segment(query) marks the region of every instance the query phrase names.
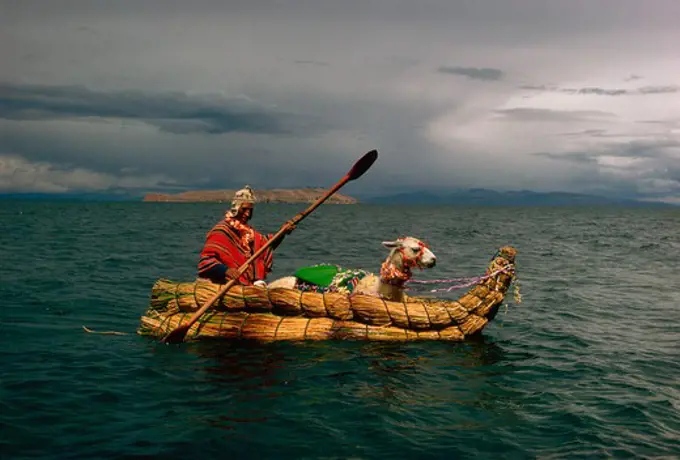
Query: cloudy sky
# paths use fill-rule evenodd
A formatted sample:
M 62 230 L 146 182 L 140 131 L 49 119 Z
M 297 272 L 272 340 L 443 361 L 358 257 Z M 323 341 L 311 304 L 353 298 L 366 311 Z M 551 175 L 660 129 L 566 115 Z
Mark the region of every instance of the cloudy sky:
M 150 0 L 84 1 L 0 0 L 0 192 L 128 190 L 132 192 L 237 187 L 249 182 L 254 188 L 332 186 L 364 152 L 376 148 L 381 156 L 367 175 L 344 190 L 353 193 L 477 187 L 505 190 L 572 191 L 680 202 L 680 0 L 368 0 L 192 1 Z

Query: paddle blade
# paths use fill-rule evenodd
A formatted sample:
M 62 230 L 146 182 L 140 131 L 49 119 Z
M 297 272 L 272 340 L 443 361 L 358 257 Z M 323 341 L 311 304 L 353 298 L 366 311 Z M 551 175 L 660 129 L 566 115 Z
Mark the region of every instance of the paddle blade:
M 353 180 L 357 179 L 363 175 L 372 165 L 376 160 L 378 156 L 378 153 L 376 149 L 370 151 L 357 161 L 350 170 L 347 175 L 349 179 L 347 180 Z
M 168 334 L 163 340 L 164 343 L 175 344 L 182 343 L 189 329 L 190 328 L 185 325 L 177 328 Z

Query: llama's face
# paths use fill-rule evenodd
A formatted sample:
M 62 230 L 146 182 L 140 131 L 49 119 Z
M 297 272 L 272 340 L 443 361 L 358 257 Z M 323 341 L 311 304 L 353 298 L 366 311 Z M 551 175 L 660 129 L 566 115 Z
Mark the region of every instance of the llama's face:
M 392 254 L 399 253 L 402 257 L 402 264 L 408 267 L 417 266 L 421 268 L 430 268 L 435 266 L 436 262 L 436 257 L 432 251 L 421 241 L 416 238 L 410 237 L 404 237 L 395 241 L 383 242 L 384 246 L 393 250 Z

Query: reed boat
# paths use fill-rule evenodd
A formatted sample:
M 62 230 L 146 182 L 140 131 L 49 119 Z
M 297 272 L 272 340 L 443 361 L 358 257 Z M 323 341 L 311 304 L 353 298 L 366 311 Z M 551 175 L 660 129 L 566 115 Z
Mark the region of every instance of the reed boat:
M 449 300 L 426 296 L 408 296 L 402 301 L 396 302 L 373 296 L 356 293 L 330 292 L 313 292 L 294 289 L 234 285 L 188 330 L 185 341 L 212 339 L 269 341 L 333 340 L 407 341 L 424 340 L 461 341 L 480 333 L 496 316 L 516 275 L 515 264 L 516 248 L 505 246 L 496 251 L 487 266 L 483 275 L 457 299 Z M 141 319 L 137 334 L 161 339 L 171 331 L 183 324 L 209 299 L 219 291 L 220 285 L 198 279 L 193 282 L 178 282 L 159 278 L 152 287 L 150 305 Z

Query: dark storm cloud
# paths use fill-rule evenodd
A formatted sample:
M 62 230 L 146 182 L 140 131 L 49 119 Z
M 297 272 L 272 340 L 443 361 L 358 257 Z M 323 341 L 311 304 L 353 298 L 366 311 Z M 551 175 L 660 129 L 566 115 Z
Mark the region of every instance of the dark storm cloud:
M 525 85 L 520 85 L 518 88 L 520 89 L 534 91 L 551 91 L 556 90 L 556 88 L 547 86 L 548 85 L 539 85 L 527 84 Z
M 680 86 L 669 85 L 667 86 L 650 86 L 641 88 L 638 90 L 640 94 L 667 94 L 676 93 L 680 92 Z
M 607 139 L 612 140 L 623 139 L 629 139 L 631 135 L 625 132 L 615 132 L 602 129 L 586 129 L 586 130 L 566 132 L 557 135 L 567 137 L 575 137 L 597 139 Z M 637 134 L 640 138 L 637 142 L 643 142 L 649 139 L 656 139 L 660 136 L 663 136 L 664 128 L 671 125 L 671 122 L 653 122 L 637 122 L 641 124 L 657 124 L 663 127 L 657 132 L 647 132 L 643 134 Z M 654 141 L 652 144 L 652 148 L 660 147 L 665 148 L 671 146 L 665 146 L 663 142 Z
M 326 67 L 330 65 L 328 62 L 319 61 L 313 60 L 295 60 L 294 63 L 300 65 L 308 65 L 313 66 Z
M 94 91 L 81 86 L 61 86 L 27 85 L 4 83 L 0 85 L 0 118 L 11 120 L 24 120 L 29 121 L 95 117 L 137 120 L 156 127 L 162 131 L 178 134 L 198 133 L 213 134 L 237 133 L 272 134 L 300 134 L 312 132 L 316 124 L 297 115 L 283 112 L 254 103 L 246 99 L 228 98 L 221 95 L 191 95 L 179 92 L 152 93 L 136 91 L 118 91 L 112 92 Z
M 421 178 L 422 161 L 413 151 L 425 155 L 431 147 L 412 133 L 433 114 L 431 109 L 409 108 L 403 103 L 378 98 L 358 100 L 289 93 L 276 99 L 277 106 L 289 108 L 292 112 L 313 114 L 318 126 L 330 127 L 320 134 L 304 137 L 240 133 L 216 136 L 193 132 L 183 136 L 172 136 L 136 123 L 105 122 L 99 123 L 86 119 L 76 123 L 63 123 L 59 120 L 40 123 L 0 120 L 0 130 L 6 133 L 0 140 L 0 158 L 3 152 L 15 152 L 30 162 L 50 163 L 67 169 L 78 166 L 97 173 L 118 176 L 122 168 L 133 168 L 137 176 L 161 174 L 174 179 L 173 183 L 190 184 L 196 188 L 235 188 L 247 183 L 262 188 L 309 186 L 327 186 L 335 182 L 339 173 L 344 173 L 358 156 L 373 148 L 378 148 L 381 160 L 370 173 L 373 178 L 352 184 L 350 188 L 381 188 L 398 178 L 401 185 Z M 158 188 L 158 182 L 150 183 L 149 190 Z M 270 100 L 272 94 L 263 94 L 261 99 Z M 35 135 L 44 131 L 46 135 Z
M 643 78 L 641 75 L 633 74 L 630 75 L 623 80 L 627 82 L 630 81 L 631 81 L 643 79 Z
M 580 164 L 594 164 L 597 162 L 596 157 L 598 156 L 590 152 L 571 152 L 563 153 L 543 152 L 539 152 L 534 154 L 535 156 L 540 157 L 561 161 L 563 161 Z
M 569 94 L 585 94 L 609 96 L 618 96 L 630 94 L 629 90 L 621 89 L 610 89 L 595 87 L 573 88 L 561 88 L 553 86 L 543 85 L 522 85 L 518 88 L 526 90 L 544 92 L 555 92 Z
M 577 94 L 590 94 L 610 96 L 618 96 L 628 94 L 628 91 L 623 89 L 609 89 L 593 87 L 589 87 L 585 88 L 582 88 L 578 90 L 571 90 L 568 91 Z
M 579 137 L 583 136 L 596 137 L 605 137 L 609 136 L 606 130 L 602 129 L 587 129 L 585 130 L 569 132 L 559 134 L 562 136 L 572 136 Z
M 562 153 L 543 152 L 534 154 L 541 157 L 580 166 L 583 173 L 580 177 L 575 176 L 572 180 L 582 188 L 604 193 L 632 198 L 659 199 L 670 196 L 677 196 L 680 192 L 680 166 L 673 152 L 680 148 L 680 141 L 672 140 L 651 140 L 647 141 L 635 141 L 612 145 L 599 151 L 577 151 Z M 600 156 L 604 160 L 605 168 L 600 168 Z M 607 173 L 607 169 L 618 171 L 614 174 Z
M 611 156 L 635 158 L 640 158 L 661 159 L 665 158 L 672 159 L 665 152 L 671 149 L 680 148 L 680 140 L 670 139 L 653 139 L 649 140 L 638 140 L 622 143 L 616 143 L 607 148 L 600 151 L 585 152 L 572 152 L 556 154 L 552 153 L 537 153 L 534 155 L 561 160 L 582 162 L 602 156 Z
M 572 88 L 563 88 L 546 85 L 520 85 L 519 89 L 542 92 L 554 92 L 567 94 L 580 95 L 618 96 L 631 95 L 667 94 L 680 92 L 680 86 L 669 85 L 663 86 L 650 86 L 633 89 L 608 88 L 594 87 Z
M 475 80 L 492 81 L 498 81 L 505 75 L 500 69 L 492 68 L 461 67 L 457 66 L 452 67 L 448 66 L 442 66 L 437 69 L 439 73 L 462 76 Z
M 669 158 L 666 152 L 672 149 L 680 148 L 680 140 L 672 139 L 651 139 L 649 140 L 637 140 L 617 145 L 611 153 L 617 155 L 615 156 L 657 159 Z
M 504 120 L 521 122 L 528 121 L 562 122 L 573 121 L 578 121 L 616 117 L 614 113 L 594 110 L 563 110 L 565 111 L 537 108 L 527 108 L 500 109 L 493 112 L 502 116 Z

